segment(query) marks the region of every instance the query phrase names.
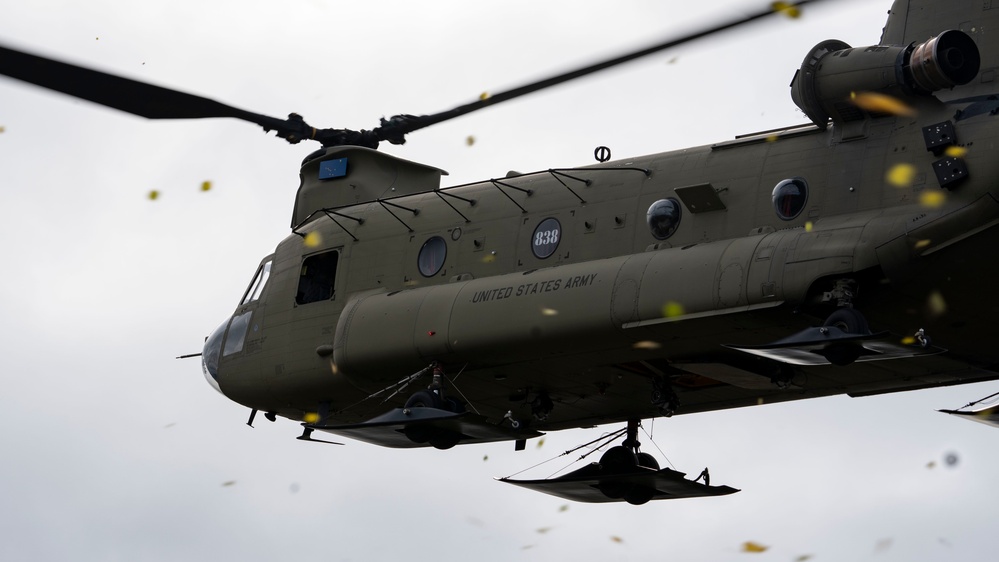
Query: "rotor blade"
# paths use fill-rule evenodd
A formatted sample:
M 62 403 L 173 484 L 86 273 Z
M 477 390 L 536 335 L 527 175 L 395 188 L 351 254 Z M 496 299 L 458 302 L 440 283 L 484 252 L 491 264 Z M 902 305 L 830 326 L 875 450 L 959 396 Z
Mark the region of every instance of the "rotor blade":
M 175 119 L 229 117 L 249 121 L 270 129 L 280 130 L 285 121 L 249 112 L 209 99 L 145 83 L 0 46 L 0 74 L 103 105 L 115 109 L 151 119 Z
M 800 0 L 796 2 L 774 2 L 764 9 L 735 20 L 724 23 L 673 39 L 627 54 L 506 91 L 436 114 L 419 116 L 401 115 L 383 121 L 382 126 L 373 129 L 380 139 L 399 144 L 404 142 L 403 135 L 416 130 L 470 113 L 474 111 L 601 71 L 618 65 L 721 32 L 741 26 L 780 12 L 792 14 L 803 5 L 816 3 L 821 0 Z

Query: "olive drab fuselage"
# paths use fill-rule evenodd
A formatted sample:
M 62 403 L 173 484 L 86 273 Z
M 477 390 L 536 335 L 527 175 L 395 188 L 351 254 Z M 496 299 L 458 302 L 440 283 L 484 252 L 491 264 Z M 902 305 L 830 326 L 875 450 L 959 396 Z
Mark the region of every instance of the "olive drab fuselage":
M 999 24 L 999 10 L 982 10 L 980 2 L 963 1 L 939 14 L 940 2 L 896 2 L 879 47 L 812 50 L 811 57 L 834 56 L 839 66 L 805 62 L 795 79 L 795 98 L 815 123 L 765 132 L 711 145 L 577 167 L 522 174 L 440 189 L 441 170 L 359 147 L 324 148 L 304 162 L 289 236 L 264 260 L 240 305 L 205 345 L 209 379 L 228 397 L 249 407 L 301 421 L 318 412 L 326 425 L 356 423 L 378 415 L 430 382 L 424 378 L 388 401 L 367 398 L 435 362 L 444 367 L 469 408 L 497 425 L 509 414 L 542 431 L 662 415 L 649 396 L 653 380 L 667 380 L 679 400 L 678 414 L 844 393 L 871 394 L 995 378 L 994 321 L 999 299 L 989 284 L 999 270 L 995 257 L 999 234 L 999 120 L 991 114 L 960 115 L 969 105 L 948 102 L 993 93 L 996 85 L 985 77 L 999 65 L 999 40 L 964 22 Z M 760 346 L 820 323 L 845 300 L 867 317 L 873 329 L 907 337 L 923 327 L 948 353 L 839 366 L 786 366 L 726 346 Z M 909 48 L 950 30 L 961 30 L 942 39 L 966 50 L 977 45 L 982 70 L 967 81 L 930 92 L 890 74 Z M 843 106 L 842 98 L 857 89 L 889 93 L 917 111 L 907 116 Z M 540 417 L 534 401 L 543 394 L 554 403 Z M 950 314 L 931 309 L 932 299 L 945 300 Z

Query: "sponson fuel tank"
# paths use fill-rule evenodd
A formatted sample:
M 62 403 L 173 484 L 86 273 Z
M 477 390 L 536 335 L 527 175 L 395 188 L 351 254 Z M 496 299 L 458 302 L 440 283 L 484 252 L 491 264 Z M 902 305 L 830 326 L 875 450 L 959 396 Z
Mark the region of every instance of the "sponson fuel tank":
M 721 314 L 781 304 L 785 293 L 803 294 L 811 280 L 802 279 L 791 286 L 783 286 L 783 268 L 771 263 L 775 248 L 790 241 L 782 232 L 650 252 L 408 290 L 355 295 L 347 304 L 336 329 L 334 359 L 338 372 L 347 376 L 363 374 L 365 380 L 380 376 L 391 379 L 406 369 L 431 360 L 482 365 L 516 362 L 631 344 L 624 328 L 672 322 L 664 308 L 671 303 L 683 303 L 683 316 Z M 834 268 L 849 270 L 852 265 L 848 259 Z M 708 283 L 690 284 L 692 278 L 714 280 Z

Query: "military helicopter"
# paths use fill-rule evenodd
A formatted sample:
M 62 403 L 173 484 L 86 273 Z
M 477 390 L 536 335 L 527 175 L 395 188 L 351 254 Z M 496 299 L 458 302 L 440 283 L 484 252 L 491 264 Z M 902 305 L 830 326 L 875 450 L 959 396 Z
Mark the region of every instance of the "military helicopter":
M 435 446 L 509 440 L 521 445 L 539 432 L 625 421 L 624 443 L 566 479 L 514 483 L 581 501 L 644 501 L 733 492 L 731 488 L 696 484 L 659 465 L 638 447 L 638 419 L 845 393 L 863 395 L 994 379 L 988 320 L 996 299 L 973 290 L 993 266 L 970 257 L 989 251 L 996 210 L 989 187 L 990 159 L 975 148 L 990 145 L 987 121 L 993 112 L 989 37 L 979 32 L 993 14 L 976 3 L 949 4 L 944 17 L 931 2 L 897 2 L 879 45 L 857 49 L 830 40 L 809 51 L 792 84 L 792 97 L 813 123 L 757 133 L 709 146 L 612 162 L 601 149 L 597 165 L 516 175 L 441 189 L 441 170 L 375 152 L 375 141 L 400 141 L 407 129 L 466 112 L 463 108 L 428 118 L 397 116 L 374 131 L 314 130 L 296 115 L 282 121 L 191 98 L 178 105 L 178 93 L 143 85 L 123 98 L 142 101 L 140 106 L 107 105 L 157 118 L 228 116 L 251 120 L 292 141 L 315 137 L 328 145 L 305 159 L 289 237 L 264 259 L 234 313 L 207 340 L 202 360 L 209 382 L 228 397 L 264 415 L 301 421 L 305 441 L 317 430 L 392 447 Z M 59 85 L 95 83 L 93 70 L 68 79 L 74 67 L 58 66 L 44 78 L 28 80 L 97 102 L 102 94 Z M 923 312 L 928 296 L 944 291 L 951 308 L 968 312 L 957 325 Z M 58 64 L 5 49 L 3 73 L 21 78 L 20 68 Z M 887 93 L 907 107 L 902 112 L 856 102 L 857 92 Z M 884 181 L 885 172 L 910 165 L 915 175 L 903 190 Z M 920 201 L 928 193 L 946 196 L 939 206 Z M 505 100 L 499 94 L 475 107 Z

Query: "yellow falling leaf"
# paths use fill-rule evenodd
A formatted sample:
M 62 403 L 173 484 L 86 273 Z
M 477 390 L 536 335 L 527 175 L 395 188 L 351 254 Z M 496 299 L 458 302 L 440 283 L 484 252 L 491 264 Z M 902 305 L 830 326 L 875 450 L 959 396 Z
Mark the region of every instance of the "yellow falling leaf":
M 932 470 L 936 465 L 935 461 L 931 461 L 926 464 L 926 468 Z
M 805 231 L 808 232 L 812 232 L 814 226 L 812 221 L 807 221 L 805 224 Z
M 910 117 L 917 114 L 916 110 L 899 99 L 884 94 L 872 92 L 852 92 L 850 99 L 853 104 L 862 109 L 871 112 Z
M 5 131 L 5 127 L 1 126 L 0 127 L 0 133 L 6 132 Z
M 633 349 L 652 350 L 659 349 L 662 347 L 660 343 L 654 341 L 648 340 L 640 341 L 633 344 Z
M 915 179 L 917 171 L 913 165 L 905 163 L 901 163 L 894 166 L 887 171 L 885 179 L 889 184 L 896 187 L 905 188 L 910 187 Z
M 306 423 L 313 424 L 318 422 L 320 418 L 319 414 L 314 412 L 308 412 L 303 415 L 303 421 Z
M 757 543 L 753 541 L 745 541 L 742 546 L 742 551 L 752 553 L 760 553 L 765 552 L 770 547 L 768 546 Z
M 805 562 L 809 560 L 814 556 L 810 554 L 806 554 L 804 555 L 800 555 L 794 559 L 795 561 L 796 562 Z
M 618 543 L 620 544 L 624 542 L 622 538 L 617 536 L 611 536 L 610 539 L 613 542 Z
M 949 157 L 956 158 L 960 158 L 965 157 L 968 151 L 965 147 L 955 146 L 953 145 L 948 147 L 945 151 L 945 155 Z
M 924 239 L 917 241 L 914 246 L 914 249 L 918 249 L 916 250 L 922 249 L 927 247 L 931 244 L 931 240 L 927 239 Z
M 542 315 L 547 316 L 553 316 L 558 315 L 558 311 L 554 309 L 550 308 L 542 308 L 541 311 Z
M 484 455 L 483 458 L 483 462 L 489 461 L 488 460 L 488 455 Z
M 663 306 L 662 311 L 663 317 L 670 318 L 678 317 L 684 315 L 685 311 L 683 305 L 677 302 L 673 301 L 669 301 Z
M 902 338 L 901 343 L 903 345 L 914 345 L 917 341 L 915 337 L 911 336 L 907 336 Z
M 490 96 L 488 92 L 482 92 L 479 97 L 479 99 L 484 101 L 485 100 L 489 98 Z
M 234 481 L 227 481 L 222 484 L 223 487 L 228 487 L 232 486 L 236 484 L 236 481 L 232 480 Z
M 207 180 L 202 182 L 201 187 L 201 191 L 204 192 L 210 191 L 212 187 L 212 182 Z
M 773 134 L 766 137 L 765 141 L 769 143 L 777 142 L 780 138 L 775 134 Z
M 303 240 L 305 246 L 309 248 L 314 248 L 319 246 L 322 242 L 322 238 L 320 234 L 316 231 L 312 231 L 305 236 Z
M 159 196 L 159 191 L 155 190 L 151 190 L 148 194 L 148 198 L 155 201 Z
M 473 146 L 476 140 L 474 136 L 470 135 L 466 137 L 466 145 L 470 147 Z
M 919 204 L 929 209 L 936 209 L 942 207 L 946 201 L 946 194 L 941 191 L 923 191 L 919 197 Z
M 771 3 L 771 7 L 774 12 L 779 12 L 792 19 L 796 19 L 800 17 L 801 13 L 799 8 L 787 2 L 779 1 Z
M 545 441 L 545 439 L 546 438 L 542 437 L 538 439 L 536 446 L 536 448 L 540 449 L 544 445 Z
M 927 305 L 930 315 L 935 316 L 939 316 L 945 313 L 947 309 L 947 304 L 942 294 L 938 291 L 934 291 L 928 296 Z
M 489 254 L 485 256 L 484 256 L 482 260 L 483 263 L 491 263 L 495 261 L 497 257 L 493 254 Z
M 569 509 L 569 505 L 565 504 L 561 506 L 560 506 L 558 510 L 560 512 L 564 512 L 568 510 Z

